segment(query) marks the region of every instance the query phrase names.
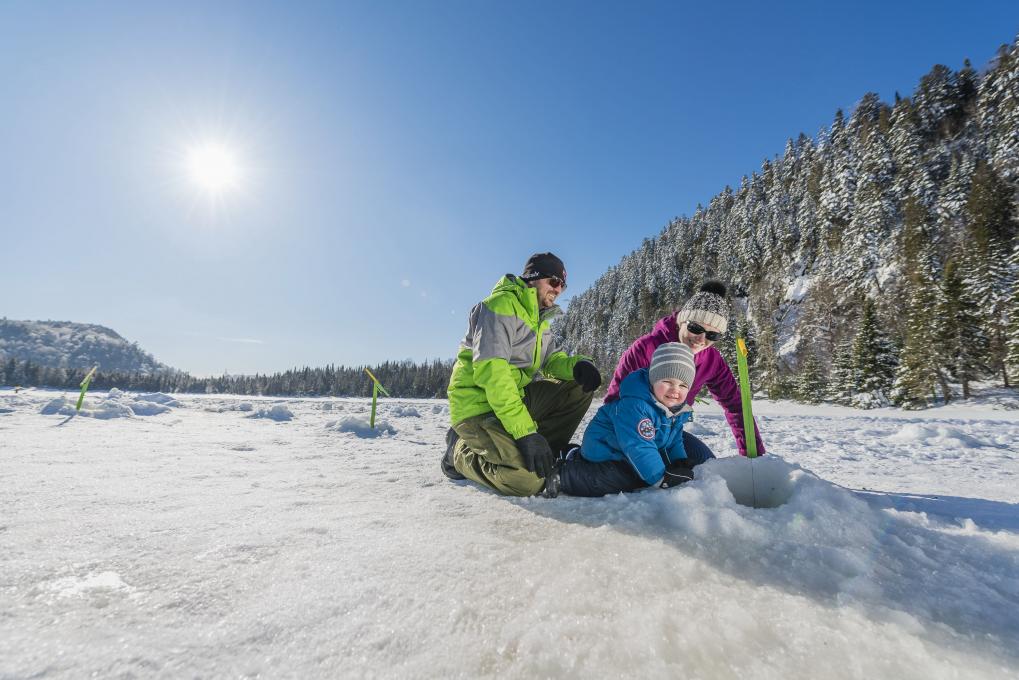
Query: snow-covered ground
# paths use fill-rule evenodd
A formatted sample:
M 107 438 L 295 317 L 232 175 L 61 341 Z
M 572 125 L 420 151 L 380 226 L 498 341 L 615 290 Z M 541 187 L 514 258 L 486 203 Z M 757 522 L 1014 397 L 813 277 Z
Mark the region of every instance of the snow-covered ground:
M 749 462 L 723 459 L 700 468 L 697 480 L 681 488 L 598 499 L 505 499 L 465 482 L 451 483 L 438 471 L 449 410 L 443 401 L 387 399 L 380 403 L 377 429 L 367 428 L 367 399 L 259 399 L 220 396 L 89 394 L 82 416 L 70 417 L 75 396 L 40 390 L 0 391 L 0 678 L 165 677 L 361 677 L 1000 678 L 1019 675 L 1019 412 L 982 407 L 948 407 L 920 413 L 871 411 L 762 402 L 755 404 L 769 450 L 781 458 L 754 462 L 756 474 L 778 476 L 786 503 L 761 510 L 737 504 L 726 483 Z M 716 407 L 699 405 L 693 429 L 721 456 L 734 455 L 733 440 Z

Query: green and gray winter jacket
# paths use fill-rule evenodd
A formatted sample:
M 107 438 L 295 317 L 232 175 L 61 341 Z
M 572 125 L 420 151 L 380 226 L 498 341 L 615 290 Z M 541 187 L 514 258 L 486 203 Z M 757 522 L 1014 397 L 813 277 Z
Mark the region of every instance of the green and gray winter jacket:
M 573 366 L 587 356 L 570 356 L 556 348 L 549 329 L 551 320 L 562 312 L 557 305 L 540 311 L 536 291 L 515 275 L 507 274 L 497 283 L 490 296 L 474 307 L 470 313 L 468 329 L 455 362 L 448 389 L 451 423 L 456 424 L 467 418 L 493 411 L 509 434 L 515 438 L 537 431 L 537 426 L 523 404 L 524 387 L 534 379 L 536 373 L 565 380 L 573 380 Z

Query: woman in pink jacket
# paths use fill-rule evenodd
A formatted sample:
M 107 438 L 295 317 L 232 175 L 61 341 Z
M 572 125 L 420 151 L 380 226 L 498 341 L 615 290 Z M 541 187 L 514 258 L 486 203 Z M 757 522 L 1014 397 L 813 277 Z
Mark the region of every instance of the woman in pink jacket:
M 604 399 L 606 403 L 619 399 L 619 383 L 634 370 L 649 367 L 654 350 L 665 342 L 681 342 L 693 349 L 696 373 L 686 401 L 692 406 L 702 387 L 707 386 L 710 394 L 723 409 L 741 455 L 746 455 L 746 441 L 739 388 L 731 370 L 714 344 L 726 333 L 730 311 L 725 286 L 718 281 L 709 281 L 676 312 L 659 320 L 652 331 L 634 341 L 620 359 Z M 694 435 L 684 430 L 684 445 L 691 463 L 695 465 L 715 456 L 710 449 Z M 766 452 L 755 421 L 758 454 Z

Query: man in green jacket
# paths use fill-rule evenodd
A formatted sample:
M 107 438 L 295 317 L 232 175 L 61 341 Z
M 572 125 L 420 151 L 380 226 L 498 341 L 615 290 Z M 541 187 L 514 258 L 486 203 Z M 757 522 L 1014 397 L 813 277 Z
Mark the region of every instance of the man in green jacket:
M 562 311 L 554 302 L 566 286 L 566 270 L 561 260 L 552 253 L 537 253 L 527 260 L 522 275 L 505 274 L 489 296 L 474 307 L 451 376 L 448 391 L 452 427 L 447 434 L 447 449 L 442 461 L 442 471 L 452 479 L 470 479 L 505 495 L 528 496 L 543 492 L 550 497 L 558 493 L 553 474 L 558 452 L 565 449 L 592 401 L 593 391 L 602 383 L 600 374 L 588 357 L 568 355 L 556 347 L 549 329 L 551 320 Z

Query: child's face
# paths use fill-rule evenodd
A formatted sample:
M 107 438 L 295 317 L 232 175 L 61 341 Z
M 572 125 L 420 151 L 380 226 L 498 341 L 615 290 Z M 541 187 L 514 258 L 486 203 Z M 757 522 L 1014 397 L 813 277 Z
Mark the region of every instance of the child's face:
M 673 378 L 667 378 L 655 382 L 653 385 L 653 392 L 656 399 L 665 406 L 670 409 L 681 404 L 686 400 L 690 386 L 680 380 Z

